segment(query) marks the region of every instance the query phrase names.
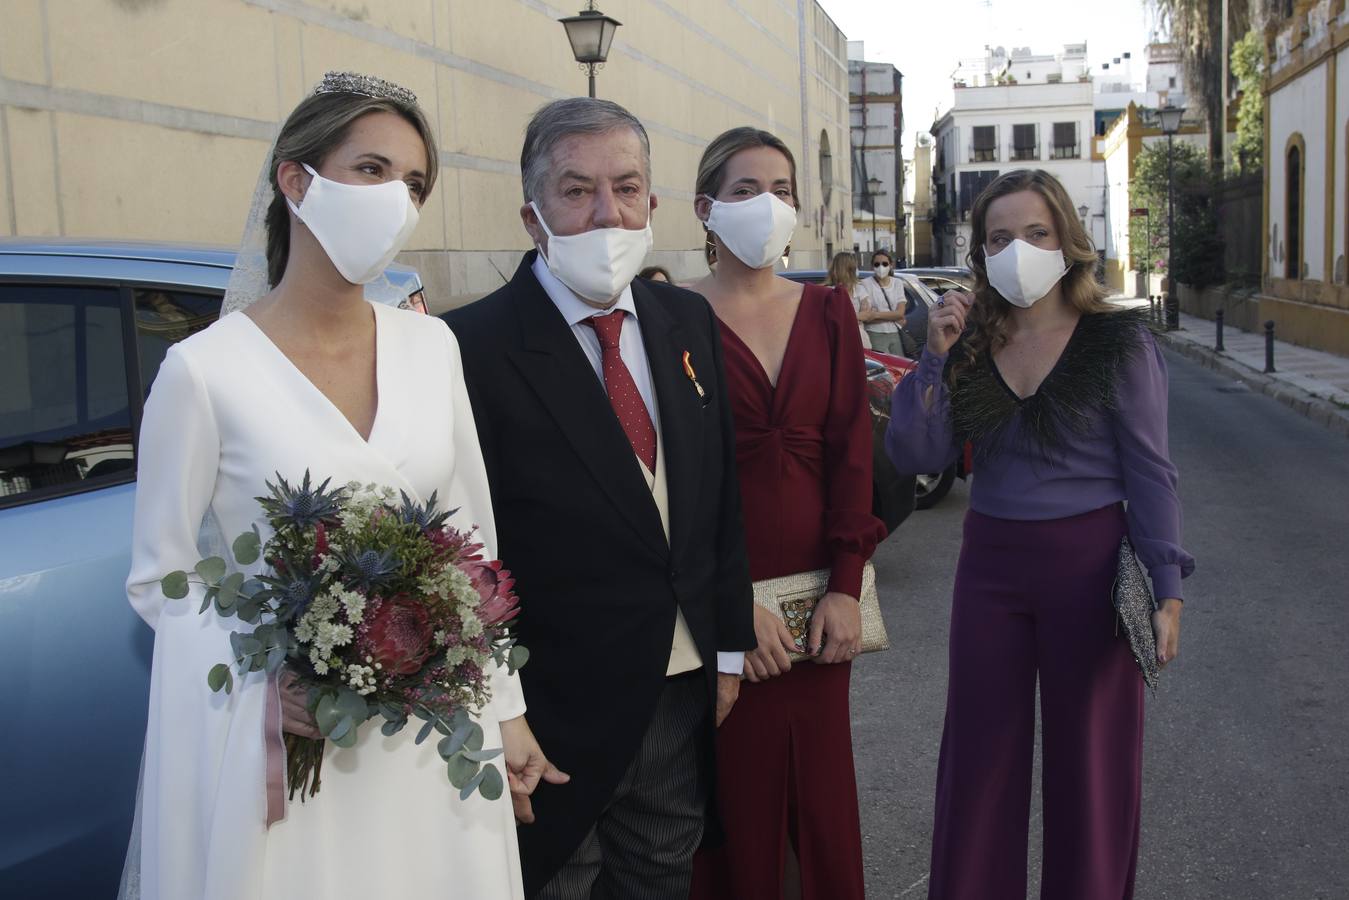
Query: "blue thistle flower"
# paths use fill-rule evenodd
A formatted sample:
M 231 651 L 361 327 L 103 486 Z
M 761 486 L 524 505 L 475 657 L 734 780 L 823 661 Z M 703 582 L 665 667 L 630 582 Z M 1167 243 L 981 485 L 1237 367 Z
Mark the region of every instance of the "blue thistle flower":
M 307 469 L 298 487 L 293 487 L 277 473 L 277 484 L 265 483 L 272 496 L 256 498 L 272 521 L 280 520 L 300 528 L 312 527 L 321 522 L 336 521 L 340 511 L 340 505 L 346 498 L 345 488 L 327 490 L 332 478 L 326 479 L 316 487 L 312 486 L 310 473 Z
M 369 592 L 374 588 L 385 586 L 401 568 L 401 563 L 394 555 L 392 551 L 382 551 L 369 549 L 343 550 L 337 556 L 344 582 L 350 587 L 360 587 L 363 592 Z
M 425 504 L 420 504 L 413 501 L 406 492 L 401 492 L 402 505 L 397 511 L 398 519 L 405 524 L 414 525 L 419 531 L 436 530 L 442 528 L 448 520 L 457 510 L 446 512 L 437 512 L 437 492 L 433 492 Z

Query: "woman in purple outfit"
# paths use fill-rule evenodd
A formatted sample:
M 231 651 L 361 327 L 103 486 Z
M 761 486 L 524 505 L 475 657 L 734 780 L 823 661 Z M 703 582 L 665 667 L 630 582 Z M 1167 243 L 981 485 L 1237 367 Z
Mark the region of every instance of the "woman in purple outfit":
M 1142 317 L 1107 305 L 1093 275 L 1098 258 L 1060 182 L 1044 171 L 1018 170 L 994 181 L 974 202 L 969 263 L 977 280 L 973 294 L 947 293 L 930 316 L 927 343 L 916 371 L 895 390 L 886 448 L 900 472 L 938 472 L 953 462 L 966 439 L 975 445 L 974 477 L 956 578 L 950 634 L 948 703 L 938 771 L 930 898 L 1024 899 L 1037 677 L 1043 726 L 1043 900 L 1120 900 L 1133 894 L 1140 819 L 1143 683 L 1126 638 L 1117 629 L 1110 596 L 1121 540 L 1127 533 L 1150 575 L 1160 607 L 1153 619 L 1160 665 L 1178 653 L 1182 579 L 1193 570 L 1194 560 L 1180 547 L 1181 511 L 1167 445 L 1167 377 L 1165 363 Z

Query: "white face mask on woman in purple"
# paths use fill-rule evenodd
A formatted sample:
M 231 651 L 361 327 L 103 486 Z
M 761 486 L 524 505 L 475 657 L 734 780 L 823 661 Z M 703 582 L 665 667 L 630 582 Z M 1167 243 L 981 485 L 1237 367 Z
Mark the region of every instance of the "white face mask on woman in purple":
M 993 256 L 984 248 L 987 275 L 990 285 L 1009 302 L 1021 308 L 1029 308 L 1046 295 L 1068 270 L 1062 250 L 1045 250 L 1018 238 L 1013 240 Z

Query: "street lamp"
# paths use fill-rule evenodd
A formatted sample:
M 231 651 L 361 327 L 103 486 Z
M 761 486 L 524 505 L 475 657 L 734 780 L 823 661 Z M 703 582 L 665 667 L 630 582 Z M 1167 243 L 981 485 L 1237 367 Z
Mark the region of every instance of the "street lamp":
M 1158 110 L 1162 129 L 1168 140 L 1168 251 L 1165 301 L 1166 330 L 1175 330 L 1179 328 L 1179 301 L 1175 291 L 1173 261 L 1174 231 L 1174 170 L 1173 137 L 1179 130 L 1185 109 L 1181 106 L 1172 106 L 1168 105 Z
M 867 190 L 866 195 L 869 199 L 872 217 L 871 239 L 872 249 L 873 256 L 877 248 L 876 235 L 876 223 L 875 198 L 880 195 L 881 180 L 874 176 L 866 180 Z
M 594 0 L 588 0 L 587 8 L 576 15 L 559 20 L 565 29 L 576 61 L 588 73 L 589 97 L 595 98 L 595 73 L 606 61 L 619 21 L 596 10 Z

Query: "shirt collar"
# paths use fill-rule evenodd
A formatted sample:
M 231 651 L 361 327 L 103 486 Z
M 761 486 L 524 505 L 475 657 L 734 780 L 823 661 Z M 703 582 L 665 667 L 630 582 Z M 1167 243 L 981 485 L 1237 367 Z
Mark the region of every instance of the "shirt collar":
M 539 253 L 533 262 L 531 269 L 538 281 L 564 318 L 569 326 L 574 326 L 589 318 L 599 315 L 605 315 L 617 310 L 623 310 L 636 321 L 637 315 L 630 284 L 625 287 L 615 303 L 606 310 L 601 310 L 587 303 L 552 274 L 543 258 L 543 254 Z

